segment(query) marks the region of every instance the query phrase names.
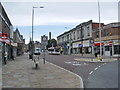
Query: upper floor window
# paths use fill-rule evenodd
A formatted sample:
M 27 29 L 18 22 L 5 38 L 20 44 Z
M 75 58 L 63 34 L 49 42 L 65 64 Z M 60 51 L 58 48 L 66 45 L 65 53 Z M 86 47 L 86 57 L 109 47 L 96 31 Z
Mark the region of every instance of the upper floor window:
M 77 39 L 80 39 L 80 30 L 77 30 Z
M 84 28 L 81 28 L 81 38 L 85 37 L 84 36 Z
M 104 32 L 104 36 L 108 36 L 109 32 L 108 34 L 108 30 L 105 29 Z
M 74 41 L 75 39 L 75 31 L 74 33 Z
M 67 42 L 69 39 L 69 33 L 67 36 Z
M 87 35 L 90 36 L 90 28 L 91 27 L 87 26 Z
M 72 33 L 70 33 L 70 40 L 72 40 Z
M 99 37 L 99 31 L 96 32 L 96 37 Z
M 62 37 L 62 42 L 64 42 L 64 37 Z

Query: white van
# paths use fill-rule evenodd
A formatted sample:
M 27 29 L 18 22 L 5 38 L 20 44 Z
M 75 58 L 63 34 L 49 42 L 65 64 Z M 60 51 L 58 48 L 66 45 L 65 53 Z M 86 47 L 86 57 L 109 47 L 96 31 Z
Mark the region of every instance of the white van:
M 41 49 L 39 48 L 35 48 L 34 53 L 36 55 L 40 55 L 41 51 Z

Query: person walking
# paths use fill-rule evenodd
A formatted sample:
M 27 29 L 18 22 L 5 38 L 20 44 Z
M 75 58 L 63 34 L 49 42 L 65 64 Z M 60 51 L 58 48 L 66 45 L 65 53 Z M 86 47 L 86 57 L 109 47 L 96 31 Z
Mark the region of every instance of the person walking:
M 6 63 L 7 59 L 7 52 L 4 51 L 4 64 L 7 64 L 7 61 Z
M 96 49 L 95 52 L 95 57 L 97 58 L 98 53 Z

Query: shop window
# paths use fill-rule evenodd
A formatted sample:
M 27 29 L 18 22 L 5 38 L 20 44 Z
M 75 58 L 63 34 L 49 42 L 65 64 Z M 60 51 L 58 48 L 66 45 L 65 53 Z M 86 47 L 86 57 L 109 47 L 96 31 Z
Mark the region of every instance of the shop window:
M 115 45 L 114 48 L 114 54 L 120 54 L 120 45 Z
M 104 36 L 108 36 L 108 30 L 104 30 Z
M 105 46 L 105 51 L 110 51 L 110 50 L 109 46 Z

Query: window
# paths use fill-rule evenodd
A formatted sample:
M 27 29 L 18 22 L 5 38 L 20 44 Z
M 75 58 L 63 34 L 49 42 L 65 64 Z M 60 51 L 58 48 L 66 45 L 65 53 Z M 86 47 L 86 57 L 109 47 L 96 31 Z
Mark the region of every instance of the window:
M 77 39 L 81 38 L 80 37 L 80 32 L 81 31 L 77 30 Z
M 70 41 L 72 39 L 71 32 L 70 34 Z
M 69 33 L 67 36 L 67 42 L 69 39 Z
M 108 36 L 108 30 L 104 30 L 104 36 Z
M 110 51 L 110 47 L 109 46 L 105 46 L 105 51 Z
M 84 28 L 82 28 L 81 33 L 81 38 L 85 37 L 84 36 Z
M 64 37 L 62 37 L 62 42 L 64 42 Z
M 120 54 L 120 45 L 115 45 L 114 48 L 114 54 Z
M 87 27 L 87 33 L 89 37 L 90 35 L 90 29 L 88 25 Z
M 75 39 L 75 31 L 74 33 L 74 41 Z
M 96 32 L 96 37 L 99 37 L 99 31 Z

